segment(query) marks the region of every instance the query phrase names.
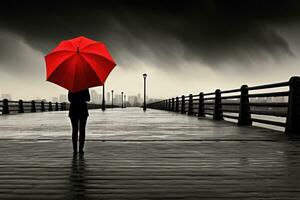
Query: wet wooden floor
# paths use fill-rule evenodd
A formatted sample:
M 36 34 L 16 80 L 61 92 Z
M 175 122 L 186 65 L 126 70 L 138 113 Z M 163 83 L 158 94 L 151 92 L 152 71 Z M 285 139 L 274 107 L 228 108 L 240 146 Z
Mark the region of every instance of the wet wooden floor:
M 105 111 L 91 111 L 88 126 L 86 147 L 84 156 L 73 157 L 70 136 L 70 125 L 66 112 L 58 112 L 0 116 L 0 199 L 176 199 L 300 199 L 300 141 L 288 139 L 280 132 L 253 127 L 238 127 L 232 123 L 222 121 L 218 122 L 208 119 L 201 119 L 164 111 L 148 110 L 145 114 L 141 109 L 133 108 L 107 110 Z

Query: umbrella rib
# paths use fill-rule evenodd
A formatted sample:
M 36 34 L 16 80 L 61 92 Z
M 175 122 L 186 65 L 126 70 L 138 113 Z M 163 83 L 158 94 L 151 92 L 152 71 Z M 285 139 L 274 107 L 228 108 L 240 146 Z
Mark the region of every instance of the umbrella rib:
M 74 47 L 75 50 L 76 48 L 73 43 L 68 40 L 65 41 L 70 44 L 72 44 L 70 45 Z
M 62 64 L 63 64 L 73 57 L 75 55 L 72 55 L 59 64 L 57 66 L 48 77 L 47 80 L 51 80 L 50 79 L 52 76 Z
M 76 74 L 78 70 L 79 69 L 75 68 L 73 75 L 74 76 L 72 84 L 73 88 L 75 88 L 76 81 L 75 80 Z
M 111 62 L 115 64 L 116 66 L 116 64 L 114 60 L 110 60 L 103 56 L 102 55 L 90 52 L 80 52 L 83 54 L 91 54 L 97 56 L 99 56 L 109 62 Z
M 83 51 L 84 49 L 96 44 L 100 44 L 99 43 L 95 41 L 94 43 L 89 44 L 82 48 Z
M 57 53 L 66 52 L 74 53 L 74 51 L 70 50 L 58 50 L 54 51 L 48 54 L 47 56 L 50 55 Z
M 86 59 L 85 58 L 85 57 L 79 54 L 81 57 L 82 58 L 88 63 L 90 64 L 88 65 L 90 65 L 92 69 L 99 81 L 100 85 L 103 84 L 104 84 L 101 80 L 99 76 L 98 77 L 97 73 L 94 68 L 93 64 L 92 64 Z

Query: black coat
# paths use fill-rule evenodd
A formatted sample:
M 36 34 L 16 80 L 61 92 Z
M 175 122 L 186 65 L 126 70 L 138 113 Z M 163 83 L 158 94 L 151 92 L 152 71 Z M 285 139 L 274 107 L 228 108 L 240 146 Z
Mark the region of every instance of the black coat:
M 89 90 L 87 89 L 74 93 L 73 93 L 69 91 L 68 95 L 68 99 L 70 103 L 69 113 L 69 117 L 76 118 L 81 118 L 88 117 L 89 115 L 86 101 L 90 101 L 90 97 Z

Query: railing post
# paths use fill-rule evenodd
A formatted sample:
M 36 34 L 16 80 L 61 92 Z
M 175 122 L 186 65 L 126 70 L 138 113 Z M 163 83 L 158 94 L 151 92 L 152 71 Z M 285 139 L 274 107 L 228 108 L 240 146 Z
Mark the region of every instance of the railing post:
M 181 113 L 184 114 L 185 112 L 185 97 L 183 94 L 182 96 L 181 109 Z
M 33 99 L 31 102 L 31 112 L 36 112 L 36 110 L 35 101 Z
M 171 109 L 171 99 L 168 99 L 168 111 L 172 110 Z
M 193 109 L 193 95 L 191 94 L 190 93 L 189 98 L 188 113 L 188 115 L 193 115 L 194 114 Z
M 199 97 L 199 102 L 198 113 L 198 117 L 205 117 L 205 113 L 204 102 L 204 96 L 203 92 L 200 92 Z
M 171 110 L 174 111 L 175 105 L 175 100 L 176 99 L 172 98 L 172 105 Z
M 221 98 L 221 92 L 218 88 L 215 92 L 215 101 L 214 108 L 213 119 L 216 120 L 222 120 L 223 118 L 222 113 L 223 115 L 222 111 Z
M 168 100 L 166 98 L 165 103 L 165 110 L 168 110 Z
M 286 122 L 285 133 L 289 135 L 295 135 L 295 134 L 299 135 L 300 133 L 300 77 L 291 77 L 289 81 L 289 89 L 288 110 L 287 118 Z
M 168 103 L 168 99 L 166 99 L 166 109 L 167 111 L 169 106 Z
M 176 97 L 176 103 L 175 108 L 175 112 L 179 112 L 179 97 Z
M 49 102 L 49 111 L 50 111 L 54 110 L 52 108 L 52 102 Z
M 23 100 L 19 100 L 18 103 L 18 113 L 24 113 Z
M 45 110 L 45 108 L 44 101 L 41 101 L 41 112 L 44 112 Z
M 60 110 L 63 111 L 64 109 L 64 105 L 63 104 L 65 103 L 61 102 L 60 105 Z
M 3 99 L 3 103 L 2 114 L 9 114 L 9 108 L 8 99 Z
M 245 126 L 252 125 L 251 115 L 250 110 L 249 102 L 248 91 L 248 86 L 246 85 L 242 85 L 241 87 L 240 104 L 239 110 L 238 125 L 241 126 Z
M 59 110 L 58 106 L 58 102 L 56 102 L 55 105 L 55 111 L 58 111 Z

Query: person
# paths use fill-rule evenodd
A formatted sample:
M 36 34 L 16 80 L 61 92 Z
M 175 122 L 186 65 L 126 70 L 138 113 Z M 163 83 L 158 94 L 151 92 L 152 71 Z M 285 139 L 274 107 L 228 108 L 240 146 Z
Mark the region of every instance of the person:
M 70 91 L 68 93 L 68 99 L 70 103 L 69 113 L 70 121 L 71 119 L 72 131 L 72 132 L 73 154 L 77 155 L 77 150 L 78 132 L 79 130 L 79 153 L 82 154 L 84 153 L 83 148 L 84 150 L 85 136 L 85 131 L 87 119 L 89 115 L 87 105 L 87 101 L 90 101 L 90 96 L 89 91 L 90 90 L 86 89 L 78 92 L 74 92 L 74 93 Z

